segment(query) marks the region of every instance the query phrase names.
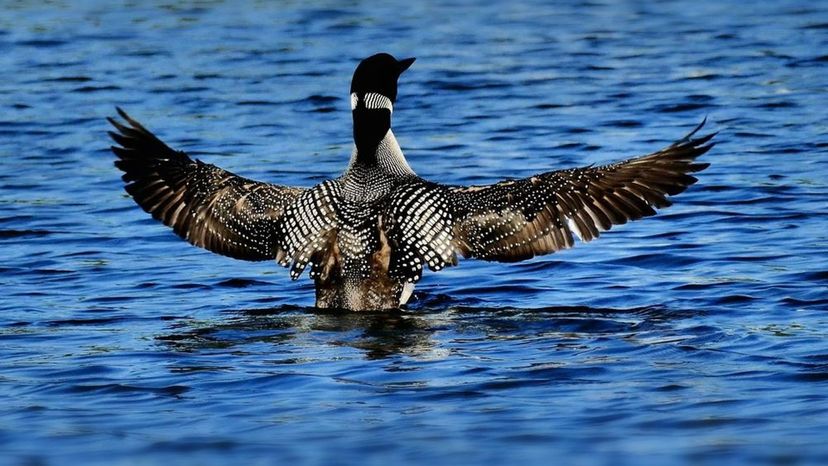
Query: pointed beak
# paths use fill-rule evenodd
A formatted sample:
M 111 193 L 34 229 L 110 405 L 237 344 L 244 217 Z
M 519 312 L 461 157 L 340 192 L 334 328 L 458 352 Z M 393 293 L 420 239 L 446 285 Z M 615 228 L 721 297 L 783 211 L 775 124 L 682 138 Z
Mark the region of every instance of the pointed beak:
M 416 58 L 413 57 L 404 59 L 398 61 L 398 74 L 401 74 L 411 66 L 415 60 L 415 59 Z

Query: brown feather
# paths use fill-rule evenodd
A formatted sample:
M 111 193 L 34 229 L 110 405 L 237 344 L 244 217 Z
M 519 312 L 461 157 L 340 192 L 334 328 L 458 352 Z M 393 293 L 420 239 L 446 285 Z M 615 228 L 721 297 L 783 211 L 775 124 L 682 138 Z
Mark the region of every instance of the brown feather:
M 693 162 L 713 146 L 710 142 L 715 133 L 694 139 L 693 135 L 703 126 L 703 122 L 688 135 L 667 147 L 651 154 L 608 165 L 550 172 L 519 180 L 509 180 L 487 186 L 451 187 L 451 204 L 457 224 L 452 231 L 454 248 L 464 256 L 510 262 L 571 247 L 574 243 L 568 218 L 584 241 L 590 241 L 613 226 L 656 214 L 655 209 L 672 205 L 667 196 L 679 194 L 698 180 L 689 174 L 705 169 L 709 164 Z M 515 230 L 516 222 L 508 217 L 519 211 L 527 222 Z
M 275 226 L 287 205 L 299 196 L 301 189 L 261 183 L 240 177 L 214 166 L 191 160 L 185 153 L 173 150 L 118 107 L 117 111 L 126 124 L 112 118 L 107 119 L 116 130 L 109 133 L 117 145 L 111 148 L 118 158 L 114 164 L 124 172 L 125 189 L 141 207 L 156 219 L 173 228 L 174 232 L 193 244 L 223 255 L 246 260 L 266 260 L 275 258 L 275 247 L 279 239 L 276 235 Z

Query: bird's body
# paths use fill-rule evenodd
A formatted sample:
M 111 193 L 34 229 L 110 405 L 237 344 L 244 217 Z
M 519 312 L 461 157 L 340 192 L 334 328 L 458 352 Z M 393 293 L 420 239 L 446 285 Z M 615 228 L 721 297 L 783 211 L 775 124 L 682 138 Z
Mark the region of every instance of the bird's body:
M 332 206 L 337 214 L 331 217 L 332 227 L 315 256 L 310 256 L 311 277 L 316 282 L 316 307 L 356 309 L 386 309 L 398 307 L 406 302 L 414 285 L 388 273 L 393 255 L 392 240 L 389 236 L 391 221 L 387 216 L 386 209 L 391 196 L 405 184 L 414 182 L 417 178 L 406 162 L 393 133 L 389 130 L 376 147 L 377 163 L 362 163 L 357 161 L 360 157 L 356 149 L 352 157 L 352 162 L 342 176 L 323 185 L 333 193 Z M 278 258 L 284 265 L 290 265 L 286 256 Z M 298 269 L 291 272 L 296 276 L 302 272 Z
M 710 148 L 712 135 L 693 139 L 693 133 L 659 152 L 611 165 L 554 171 L 519 180 L 508 180 L 488 186 L 452 186 L 433 183 L 418 177 L 409 166 L 391 128 L 391 117 L 397 94 L 397 78 L 414 60 L 397 60 L 386 54 L 377 54 L 360 63 L 351 85 L 351 102 L 354 125 L 354 149 L 348 167 L 340 177 L 309 188 L 286 187 L 246 179 L 173 150 L 119 109 L 127 124 L 109 119 L 119 132 L 110 133 L 119 146 L 113 147 L 127 190 L 141 207 L 193 244 L 226 256 L 247 260 L 274 260 L 290 269 L 291 278 L 297 279 L 308 266 L 316 287 L 316 307 L 367 310 L 395 308 L 405 304 L 425 268 L 435 271 L 457 263 L 457 255 L 511 263 L 573 246 L 573 234 L 586 242 L 613 225 L 655 214 L 654 208 L 670 205 L 667 196 L 680 193 L 697 180 L 688 174 L 708 166 L 693 161 Z

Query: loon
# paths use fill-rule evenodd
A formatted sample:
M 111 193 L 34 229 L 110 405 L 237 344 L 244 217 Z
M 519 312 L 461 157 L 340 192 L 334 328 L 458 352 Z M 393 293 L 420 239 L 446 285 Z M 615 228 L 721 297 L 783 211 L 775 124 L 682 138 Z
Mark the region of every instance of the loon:
M 385 52 L 361 60 L 354 73 L 350 89 L 354 145 L 348 166 L 341 176 L 308 188 L 283 186 L 247 179 L 174 150 L 117 106 L 121 119 L 107 118 L 117 131 L 108 132 L 117 145 L 112 147 L 127 192 L 140 207 L 192 244 L 222 255 L 249 261 L 273 260 L 289 269 L 292 280 L 299 278 L 307 267 L 316 289 L 316 307 L 352 310 L 385 310 L 404 306 L 426 267 L 433 272 L 458 263 L 458 256 L 512 263 L 574 246 L 574 236 L 587 243 L 615 225 L 655 214 L 655 209 L 670 206 L 669 196 L 679 194 L 698 180 L 689 174 L 705 169 L 709 165 L 695 160 L 711 148 L 714 133 L 695 138 L 705 121 L 680 140 L 657 152 L 611 164 L 552 171 L 521 179 L 510 179 L 489 185 L 458 186 L 435 183 L 417 176 L 406 160 L 391 128 L 399 76 L 413 64 L 414 58 L 398 60 Z

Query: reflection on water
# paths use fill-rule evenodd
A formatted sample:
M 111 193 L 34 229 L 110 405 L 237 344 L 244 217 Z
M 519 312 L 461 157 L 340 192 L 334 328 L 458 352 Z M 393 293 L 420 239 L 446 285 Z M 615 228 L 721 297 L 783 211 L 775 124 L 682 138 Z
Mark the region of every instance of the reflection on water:
M 416 314 L 401 311 L 387 312 L 366 312 L 358 313 L 286 306 L 276 308 L 254 309 L 221 313 L 222 319 L 217 323 L 193 323 L 179 324 L 173 327 L 174 333 L 156 337 L 176 351 L 196 352 L 204 349 L 229 348 L 255 343 L 267 343 L 273 345 L 272 351 L 279 352 L 279 346 L 311 333 L 328 335 L 328 343 L 345 345 L 364 351 L 367 358 L 381 358 L 396 354 L 424 354 L 434 347 L 429 337 L 432 332 L 432 324 Z
M 496 339 L 499 335 L 515 339 L 528 335 L 576 339 L 603 334 L 634 339 L 637 332 L 647 330 L 661 323 L 673 324 L 675 320 L 691 316 L 690 312 L 673 311 L 661 306 L 629 309 L 591 308 L 586 306 L 552 307 L 533 309 L 499 308 L 449 307 L 445 309 L 420 308 L 412 311 L 368 312 L 353 312 L 301 307 L 286 305 L 274 308 L 251 309 L 221 312 L 220 319 L 214 322 L 189 321 L 177 322 L 170 327 L 171 333 L 157 336 L 158 340 L 174 351 L 193 352 L 215 349 L 228 349 L 261 343 L 273 346 L 262 351 L 276 353 L 283 351 L 280 346 L 295 343 L 297 339 L 312 339 L 320 344 L 350 347 L 364 352 L 366 359 L 380 359 L 402 354 L 417 357 L 432 357 L 440 352 L 439 343 L 434 340 L 433 335 L 449 328 L 458 333 L 481 333 L 487 338 Z

